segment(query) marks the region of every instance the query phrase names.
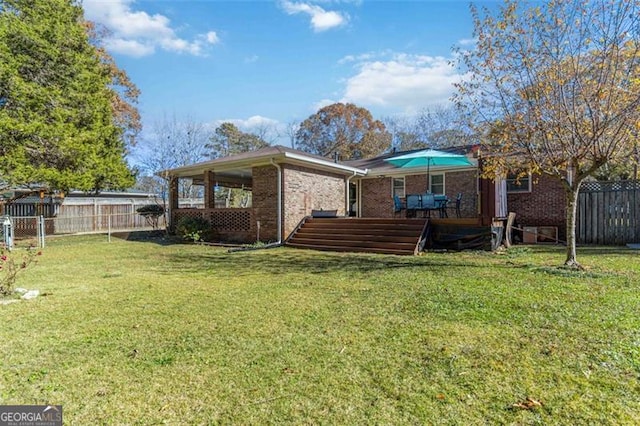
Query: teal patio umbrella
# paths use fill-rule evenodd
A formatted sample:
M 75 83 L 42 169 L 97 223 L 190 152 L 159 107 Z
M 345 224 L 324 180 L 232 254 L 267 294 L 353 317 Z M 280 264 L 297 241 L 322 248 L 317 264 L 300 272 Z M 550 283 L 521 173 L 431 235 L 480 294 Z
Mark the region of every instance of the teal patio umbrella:
M 466 156 L 432 149 L 427 149 L 385 159 L 388 162 L 398 167 L 405 168 L 426 167 L 427 171 L 427 179 L 429 179 L 430 166 L 444 166 L 457 167 L 472 166 L 472 164 Z

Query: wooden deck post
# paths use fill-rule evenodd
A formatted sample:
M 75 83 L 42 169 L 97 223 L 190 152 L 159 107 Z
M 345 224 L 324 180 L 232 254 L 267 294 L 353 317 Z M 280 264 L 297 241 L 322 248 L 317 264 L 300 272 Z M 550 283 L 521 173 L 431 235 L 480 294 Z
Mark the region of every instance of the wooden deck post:
M 214 194 L 215 178 L 215 173 L 211 171 L 204 171 L 204 208 L 215 208 L 215 198 Z
M 174 224 L 175 218 L 175 213 L 179 207 L 179 179 L 173 175 L 169 180 L 169 189 L 168 193 L 169 203 L 169 213 L 168 217 L 169 221 L 169 228 L 172 233 L 175 229 L 176 222 Z

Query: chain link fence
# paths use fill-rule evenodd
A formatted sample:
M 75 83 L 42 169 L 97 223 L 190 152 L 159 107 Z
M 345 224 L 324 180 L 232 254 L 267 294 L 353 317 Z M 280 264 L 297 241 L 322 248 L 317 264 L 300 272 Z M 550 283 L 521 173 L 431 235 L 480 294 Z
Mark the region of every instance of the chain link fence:
M 120 232 L 162 230 L 166 228 L 166 217 L 163 215 L 157 218 L 145 217 L 135 212 L 130 213 L 117 213 L 77 216 L 52 217 L 48 218 L 41 216 L 5 216 L 0 219 L 3 225 L 0 233 L 2 246 L 15 246 L 24 247 L 33 246 L 44 247 L 47 237 L 67 235 L 90 234 L 107 234 L 110 239 L 111 233 Z

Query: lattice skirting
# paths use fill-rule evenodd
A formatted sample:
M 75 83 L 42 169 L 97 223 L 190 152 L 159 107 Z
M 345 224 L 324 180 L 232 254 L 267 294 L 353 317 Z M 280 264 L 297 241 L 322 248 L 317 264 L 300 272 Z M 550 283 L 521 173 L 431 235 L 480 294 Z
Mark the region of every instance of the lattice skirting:
M 250 240 L 252 235 L 252 209 L 178 209 L 173 212 L 173 218 L 172 225 L 174 229 L 176 225 L 182 218 L 189 217 L 193 218 L 200 217 L 204 218 L 210 222 L 213 233 L 218 237 L 233 240 Z
M 251 231 L 251 220 L 252 218 L 251 211 L 242 209 L 229 209 L 227 210 L 210 210 L 209 219 L 213 229 L 221 231 Z

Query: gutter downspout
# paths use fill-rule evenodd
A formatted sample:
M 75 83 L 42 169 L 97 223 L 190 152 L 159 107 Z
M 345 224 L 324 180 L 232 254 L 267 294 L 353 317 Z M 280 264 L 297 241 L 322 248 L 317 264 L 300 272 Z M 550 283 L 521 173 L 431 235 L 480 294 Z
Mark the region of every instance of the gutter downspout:
M 362 180 L 360 180 L 359 182 L 358 180 L 357 191 L 357 196 L 358 208 L 357 217 L 360 218 L 362 217 L 363 204 L 362 199 Z M 368 168 L 364 170 L 364 175 L 362 176 L 366 176 L 369 174 L 369 170 Z
M 354 171 L 352 175 L 352 176 L 347 177 L 345 181 L 345 217 L 349 217 L 350 215 L 350 205 L 349 203 L 350 199 L 349 194 L 349 189 L 350 180 L 355 177 L 357 173 Z
M 277 232 L 278 240 L 276 244 L 282 244 L 282 169 L 280 165 L 275 162 L 273 158 L 271 158 L 270 161 L 273 166 L 277 168 Z

